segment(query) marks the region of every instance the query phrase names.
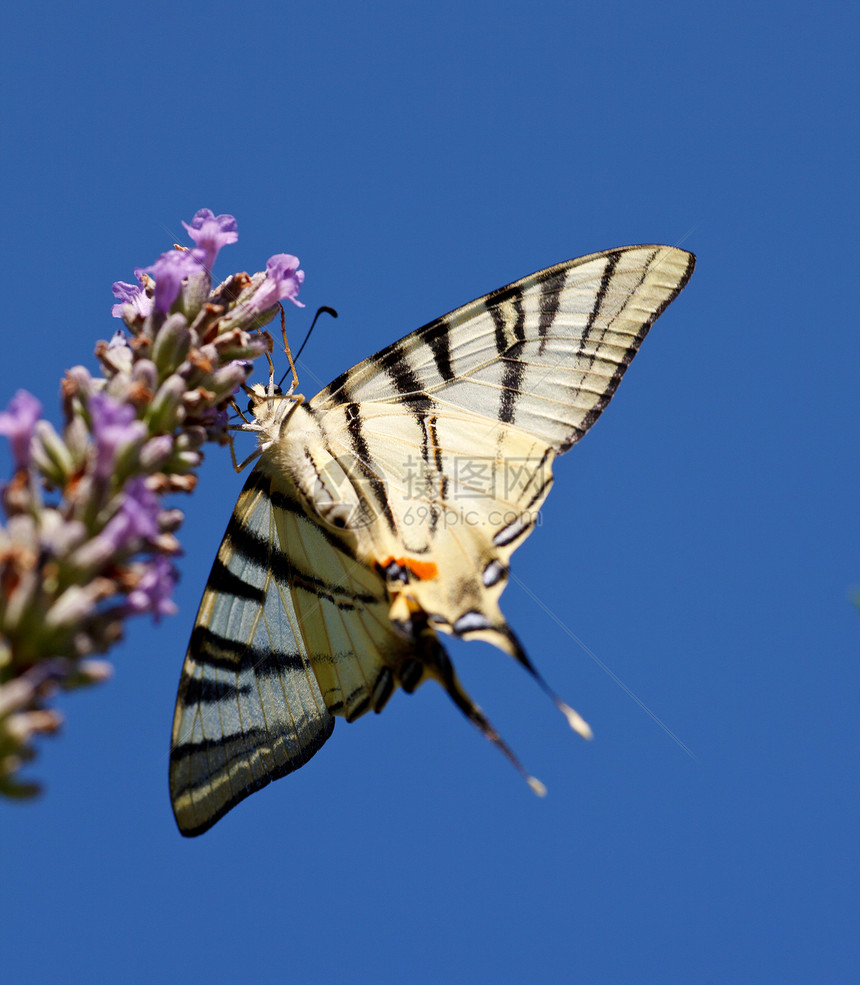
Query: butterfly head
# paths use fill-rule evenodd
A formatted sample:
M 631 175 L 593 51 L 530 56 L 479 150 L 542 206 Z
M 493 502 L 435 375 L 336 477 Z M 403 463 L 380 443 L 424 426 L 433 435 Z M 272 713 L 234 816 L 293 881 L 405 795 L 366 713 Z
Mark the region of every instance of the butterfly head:
M 258 383 L 245 388 L 249 396 L 249 400 L 247 408 L 248 412 L 258 419 L 269 415 L 268 406 L 276 399 L 284 396 L 282 389 L 278 384 L 271 383 L 267 385 Z

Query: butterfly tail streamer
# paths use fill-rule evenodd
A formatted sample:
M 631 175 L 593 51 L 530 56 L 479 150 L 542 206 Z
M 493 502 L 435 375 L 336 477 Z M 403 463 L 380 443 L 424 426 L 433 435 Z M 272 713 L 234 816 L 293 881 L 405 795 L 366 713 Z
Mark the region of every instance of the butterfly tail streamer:
M 437 659 L 430 669 L 433 674 L 456 706 L 476 727 L 509 761 L 533 791 L 539 796 L 546 795 L 546 787 L 541 781 L 530 775 L 514 752 L 503 739 L 478 705 L 474 703 L 462 686 L 447 653 L 439 645 Z

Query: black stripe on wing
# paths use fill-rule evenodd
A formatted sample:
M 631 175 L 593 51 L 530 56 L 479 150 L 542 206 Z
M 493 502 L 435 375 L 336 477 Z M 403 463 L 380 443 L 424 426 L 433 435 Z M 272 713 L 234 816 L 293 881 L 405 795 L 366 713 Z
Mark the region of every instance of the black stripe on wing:
M 305 664 L 298 651 L 280 650 L 276 652 L 266 647 L 243 640 L 239 640 L 218 634 L 205 625 L 199 624 L 194 627 L 189 645 L 189 652 L 198 667 L 224 670 L 238 674 L 248 670 L 258 677 L 276 676 L 284 670 L 301 670 Z
M 604 410 L 648 329 L 688 282 L 696 259 L 681 249 L 662 246 L 634 246 L 594 254 L 551 267 L 510 284 L 425 325 L 341 375 L 315 397 L 311 404 L 318 409 L 345 402 L 403 402 L 414 412 L 439 413 L 460 409 L 516 426 L 552 444 L 557 453 L 566 450 L 581 437 Z
M 372 459 L 363 430 L 363 423 L 359 404 L 351 403 L 346 407 L 346 419 L 353 450 L 363 475 L 376 501 L 379 511 L 392 531 L 397 529 L 385 487 L 379 476 L 373 469 L 371 465 Z
M 175 747 L 171 753 L 171 772 L 178 777 L 171 785 L 171 795 L 175 802 L 186 797 L 192 797 L 198 786 L 193 779 L 193 761 L 217 761 L 222 779 L 243 766 L 247 762 L 249 746 L 261 751 L 271 739 L 271 732 L 262 728 L 248 728 L 241 732 L 209 738 Z M 188 837 L 194 837 L 204 833 L 241 801 L 270 783 L 298 769 L 313 757 L 331 735 L 335 720 L 329 716 L 325 728 L 317 732 L 311 741 L 304 743 L 301 748 L 289 748 L 290 740 L 287 735 L 276 736 L 268 751 L 279 762 L 222 799 L 219 805 L 196 821 L 180 827 L 181 834 Z M 181 769 L 187 765 L 192 769 Z
M 437 370 L 440 376 L 444 381 L 449 382 L 456 378 L 452 364 L 452 355 L 450 343 L 450 326 L 446 317 L 435 322 L 432 327 L 428 329 L 424 335 L 424 340 L 430 347 Z
M 641 325 L 637 334 L 628 344 L 611 377 L 604 387 L 602 396 L 585 416 L 581 424 L 573 429 L 569 439 L 560 445 L 559 453 L 565 453 L 594 424 L 608 404 L 618 387 L 625 373 L 653 324 L 680 293 L 687 284 L 695 266 L 695 256 L 687 253 L 687 262 L 684 272 L 673 289 L 664 300 Z M 604 276 L 588 328 L 588 335 L 596 322 L 609 280 L 609 269 Z M 647 275 L 659 253 L 655 251 L 654 255 L 642 268 L 639 284 L 644 283 Z M 624 251 L 620 250 L 610 255 L 610 269 L 614 272 Z M 635 293 L 631 293 L 621 310 L 617 313 L 616 318 L 624 311 Z M 585 339 L 577 357 L 582 358 Z M 591 356 L 592 364 L 595 357 Z
M 540 314 L 538 325 L 538 335 L 540 339 L 539 355 L 544 352 L 548 335 L 559 309 L 560 299 L 560 293 L 566 281 L 566 275 L 564 271 L 558 271 L 544 278 L 540 284 L 539 306 Z
M 269 569 L 277 580 L 329 600 L 343 608 L 354 608 L 355 603 L 366 604 L 376 602 L 375 596 L 356 591 L 349 586 L 327 582 L 308 571 L 302 569 L 271 540 L 263 538 L 244 523 L 239 512 L 234 512 L 225 535 L 225 544 L 230 552 L 244 560 L 249 568 L 254 569 L 263 577 Z M 209 588 L 262 603 L 264 597 L 263 592 L 229 570 L 229 561 L 226 565 L 217 558 L 213 570 L 215 585 L 210 574 Z M 261 494 L 274 503 L 276 497 L 261 490 Z M 314 524 L 321 534 L 328 533 L 323 526 Z M 346 553 L 340 541 L 336 546 Z
M 430 399 L 423 391 L 421 382 L 414 372 L 408 359 L 401 347 L 396 344 L 387 349 L 381 359 L 379 365 L 389 376 L 396 392 L 401 396 L 404 404 L 414 411 L 426 410 L 430 404 Z
M 496 328 L 496 346 L 499 356 L 503 358 L 504 368 L 502 376 L 498 417 L 501 422 L 508 424 L 514 423 L 516 403 L 525 370 L 525 366 L 519 359 L 523 344 L 526 340 L 525 315 L 522 290 L 511 294 L 510 302 L 515 316 L 511 324 L 507 326 L 505 316 L 509 306 L 490 306 L 489 311 Z
M 207 590 L 221 594 L 229 594 L 262 605 L 264 598 L 263 589 L 252 584 L 240 576 L 232 572 L 229 567 L 217 556 L 212 568 L 207 585 Z

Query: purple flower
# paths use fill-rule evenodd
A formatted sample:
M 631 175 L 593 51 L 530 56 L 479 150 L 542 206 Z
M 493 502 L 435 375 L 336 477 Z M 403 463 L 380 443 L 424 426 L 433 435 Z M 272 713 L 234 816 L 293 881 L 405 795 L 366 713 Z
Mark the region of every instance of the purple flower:
M 140 613 L 151 612 L 157 622 L 161 615 L 173 615 L 178 609 L 170 599 L 176 580 L 176 573 L 170 561 L 165 556 L 157 556 L 146 563 L 145 569 L 136 586 L 127 597 L 127 612 L 132 613 Z
M 154 308 L 167 315 L 179 293 L 184 279 L 206 271 L 204 263 L 204 251 L 200 249 L 191 250 L 173 250 L 163 253 L 151 266 L 135 271 L 136 276 L 146 273 L 151 274 L 155 281 Z
M 123 282 L 114 282 L 111 293 L 120 301 L 111 308 L 112 317 L 122 317 L 122 309 L 124 304 L 131 304 L 142 317 L 147 317 L 151 312 L 153 305 L 153 299 L 147 295 L 141 284 L 134 285 Z
M 30 461 L 30 445 L 34 427 L 41 414 L 42 407 L 39 401 L 27 391 L 19 390 L 11 400 L 8 409 L 0 414 L 0 434 L 6 435 L 10 442 L 17 469 L 26 469 Z
M 295 298 L 305 277 L 304 271 L 298 269 L 300 261 L 297 257 L 287 254 L 277 254 L 267 260 L 267 277 L 247 303 L 256 312 L 262 312 L 272 307 L 281 300 L 290 300 L 299 307 L 305 306 Z
M 215 216 L 210 209 L 201 209 L 195 214 L 190 225 L 184 222 L 182 223 L 190 237 L 203 252 L 203 262 L 207 270 L 211 270 L 218 253 L 224 245 L 235 243 L 238 238 L 236 219 L 228 214 Z
M 113 553 L 119 553 L 130 547 L 135 547 L 140 539 L 151 539 L 159 534 L 158 519 L 160 504 L 157 495 L 147 488 L 143 478 L 135 478 L 126 484 L 122 503 L 118 512 L 106 525 L 100 536 L 110 542 Z
M 96 476 L 102 480 L 107 480 L 116 467 L 118 455 L 121 449 L 131 443 L 142 440 L 146 433 L 146 427 L 143 422 L 136 419 L 136 412 L 131 405 L 121 403 L 104 393 L 93 393 L 89 399 L 89 408 L 93 433 L 97 449 Z

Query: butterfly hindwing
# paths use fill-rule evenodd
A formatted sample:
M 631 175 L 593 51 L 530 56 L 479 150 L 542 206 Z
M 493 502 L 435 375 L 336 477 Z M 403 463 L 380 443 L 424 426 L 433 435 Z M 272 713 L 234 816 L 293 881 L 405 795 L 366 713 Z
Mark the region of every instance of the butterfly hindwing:
M 202 833 L 246 796 L 306 763 L 333 732 L 335 714 L 351 721 L 370 710 L 380 712 L 398 685 L 412 691 L 444 657 L 431 632 L 424 641 L 395 630 L 388 616 L 389 600 L 382 575 L 354 558 L 351 541 L 305 511 L 295 492 L 268 470 L 265 458 L 250 475 L 237 504 L 209 578 L 188 649 L 178 695 L 171 752 L 170 783 L 175 816 L 183 835 Z
M 485 639 L 513 653 L 514 643 L 497 604 L 506 580 L 510 555 L 532 529 L 552 482 L 551 466 L 555 451 L 541 439 L 513 427 L 501 428 L 476 415 L 414 412 L 399 404 L 359 404 L 363 454 L 385 480 L 385 503 L 375 502 L 376 521 L 358 533 L 362 554 L 375 560 L 384 571 L 391 560 L 410 559 L 411 572 L 393 571 L 396 579 L 409 578 L 408 588 L 389 584 L 389 594 L 400 592 L 431 618 L 434 628 L 468 638 Z M 356 448 L 350 441 L 356 421 L 349 421 L 349 409 L 334 407 L 324 417 L 330 451 L 344 461 Z

